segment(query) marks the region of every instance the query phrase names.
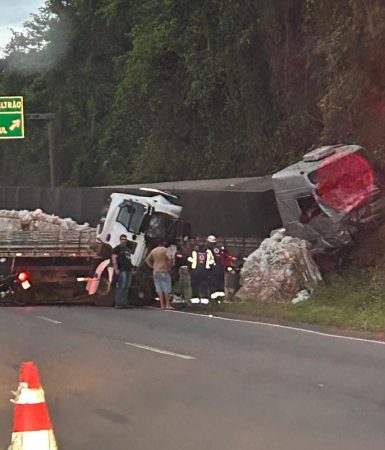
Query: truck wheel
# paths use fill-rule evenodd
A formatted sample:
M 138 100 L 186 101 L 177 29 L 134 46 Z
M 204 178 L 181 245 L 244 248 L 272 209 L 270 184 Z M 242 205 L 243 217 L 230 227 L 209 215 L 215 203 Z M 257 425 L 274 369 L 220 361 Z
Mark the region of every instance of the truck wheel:
M 106 272 L 104 272 L 101 277 L 97 290 L 96 294 L 101 295 L 99 296 L 104 296 L 108 295 L 111 289 L 111 283 L 109 282 L 108 275 Z
M 35 293 L 29 290 L 30 291 L 19 291 L 14 293 L 11 298 L 12 298 L 12 303 L 13 303 L 18 306 L 22 306 L 30 304 L 34 304 L 36 299 Z

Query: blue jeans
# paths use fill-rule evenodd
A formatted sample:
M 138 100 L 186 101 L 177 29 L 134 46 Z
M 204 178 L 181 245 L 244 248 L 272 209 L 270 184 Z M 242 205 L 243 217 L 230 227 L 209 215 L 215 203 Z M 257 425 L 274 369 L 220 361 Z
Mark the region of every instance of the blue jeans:
M 128 306 L 128 292 L 131 285 L 132 274 L 131 271 L 121 271 L 117 277 L 116 289 L 115 298 L 115 306 Z

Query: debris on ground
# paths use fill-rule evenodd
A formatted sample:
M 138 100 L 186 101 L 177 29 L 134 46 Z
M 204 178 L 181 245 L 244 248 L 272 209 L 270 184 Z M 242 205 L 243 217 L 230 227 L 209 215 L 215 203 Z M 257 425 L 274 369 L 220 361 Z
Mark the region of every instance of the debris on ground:
M 291 300 L 291 303 L 294 304 L 300 303 L 309 299 L 310 299 L 312 292 L 306 289 L 302 289 L 304 290 L 299 291 L 295 297 Z
M 316 284 L 322 279 L 320 272 L 310 252 L 310 243 L 304 240 L 285 235 L 285 230 L 281 229 L 274 232 L 271 237 L 264 240 L 258 249 L 248 256 L 241 271 L 240 278 L 241 289 L 235 294 L 237 299 L 245 301 L 278 301 L 282 302 L 289 301 L 303 290 L 311 291 Z
M 77 223 L 71 218 L 61 218 L 57 216 L 44 213 L 41 209 L 36 209 L 35 211 L 21 210 L 18 211 L 14 210 L 0 210 L 0 231 L 39 231 L 46 232 L 63 230 L 61 231 L 81 231 L 89 229 L 89 224 L 85 223 L 81 225 Z

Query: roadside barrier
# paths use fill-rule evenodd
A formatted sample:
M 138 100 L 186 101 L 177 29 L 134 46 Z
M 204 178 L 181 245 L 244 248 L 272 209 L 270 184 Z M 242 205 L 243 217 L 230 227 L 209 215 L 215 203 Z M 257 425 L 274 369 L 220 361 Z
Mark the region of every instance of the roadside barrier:
M 14 423 L 11 443 L 8 450 L 57 450 L 57 447 L 45 399 L 44 391 L 41 386 L 37 367 L 34 362 L 29 361 L 24 363 L 20 366 L 18 391 L 12 393 L 16 397 L 10 401 L 15 404 L 14 415 Z

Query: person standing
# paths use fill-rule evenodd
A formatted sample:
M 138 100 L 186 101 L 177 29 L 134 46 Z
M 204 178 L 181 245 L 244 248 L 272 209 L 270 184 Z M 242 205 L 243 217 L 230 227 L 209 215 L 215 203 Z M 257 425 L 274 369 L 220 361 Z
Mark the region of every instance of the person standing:
M 210 278 L 209 282 L 210 288 L 210 296 L 215 295 L 215 297 L 224 295 L 224 287 L 225 269 L 227 264 L 228 256 L 227 251 L 223 245 L 217 245 L 217 238 L 213 235 L 209 235 L 207 238 L 207 248 L 211 250 L 214 256 L 215 262 L 210 273 Z
M 166 310 L 175 309 L 171 306 L 172 286 L 171 275 L 170 275 L 173 265 L 173 259 L 170 251 L 163 242 L 161 243 L 149 253 L 145 261 L 153 271 L 153 278 L 156 291 L 160 301 L 160 306 L 162 310 Z
M 120 237 L 120 244 L 113 249 L 112 260 L 115 274 L 117 278 L 115 300 L 115 308 L 131 308 L 132 306 L 128 304 L 128 292 L 131 285 L 133 267 L 131 261 L 131 252 L 127 245 L 127 236 L 123 233 Z
M 191 253 L 191 255 L 188 259 L 191 279 L 192 295 L 193 299 L 195 300 L 199 299 L 199 301 L 205 300 L 209 301 L 209 278 L 213 265 L 215 265 L 215 259 L 212 251 L 207 246 L 201 247 L 199 245 L 195 245 Z

